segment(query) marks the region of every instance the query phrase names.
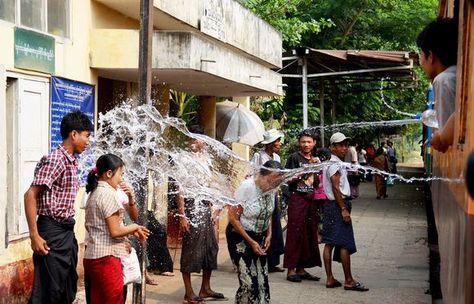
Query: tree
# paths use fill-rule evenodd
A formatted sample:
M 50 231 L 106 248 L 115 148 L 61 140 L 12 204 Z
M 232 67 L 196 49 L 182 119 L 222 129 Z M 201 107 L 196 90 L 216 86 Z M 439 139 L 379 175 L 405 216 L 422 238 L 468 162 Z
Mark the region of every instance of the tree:
M 314 18 L 309 14 L 310 8 L 313 4 L 314 0 L 241 0 L 242 4 L 244 5 L 281 32 L 283 37 L 283 43 L 284 49 L 292 48 L 300 45 L 303 37 L 309 34 L 317 34 L 324 28 L 328 28 L 334 25 L 329 18 Z
M 438 0 L 420 0 L 416 1 L 396 0 L 247 0 L 242 2 L 258 15 L 283 32 L 284 45 L 287 49 L 297 46 L 306 46 L 321 49 L 356 49 L 417 51 L 415 40 L 417 35 L 427 23 L 436 18 Z M 405 117 L 387 108 L 382 102 L 379 89 L 380 82 L 351 83 L 347 78 L 338 80 L 339 85 L 329 80 L 325 83 L 325 121 L 331 121 L 332 102 L 336 102 L 336 123 L 401 119 Z M 416 68 L 416 74 L 420 77 L 411 83 L 388 81 L 384 85 L 386 101 L 396 108 L 412 114 L 425 108 L 425 93 L 429 83 L 420 70 Z M 289 116 L 285 128 L 301 127 L 301 80 L 284 79 L 288 86 L 281 111 Z M 399 132 L 413 132 L 414 126 L 379 129 L 369 128 L 350 131 L 356 136 L 362 136 L 370 139 L 378 136 L 381 132 L 387 134 Z M 319 113 L 319 83 L 310 83 L 308 98 L 313 113 Z M 309 125 L 319 125 L 319 118 L 309 116 Z M 314 28 L 295 25 L 316 22 L 319 26 Z

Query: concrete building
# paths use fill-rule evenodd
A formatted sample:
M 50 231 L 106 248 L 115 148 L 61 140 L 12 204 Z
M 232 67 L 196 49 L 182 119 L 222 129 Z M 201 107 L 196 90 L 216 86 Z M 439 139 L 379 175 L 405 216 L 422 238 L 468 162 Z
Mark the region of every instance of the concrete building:
M 0 239 L 0 302 L 10 303 L 23 302 L 30 294 L 33 270 L 28 233 L 23 204 L 23 194 L 30 184 L 36 162 L 52 149 L 54 125 L 61 119 L 60 113 L 78 106 L 71 103 L 86 93 L 92 95 L 91 115 L 97 117 L 97 113 L 108 109 L 125 98 L 137 95 L 139 0 L 90 0 L 80 1 L 36 0 L 32 1 L 0 0 L 0 34 L 2 45 L 0 51 L 0 168 L 0 219 Z M 212 137 L 214 130 L 216 96 L 236 97 L 244 103 L 248 96 L 281 95 L 281 77 L 272 70 L 281 67 L 282 40 L 278 32 L 234 0 L 154 0 L 153 71 L 153 85 L 158 88 L 154 103 L 164 115 L 169 107 L 169 88 L 200 96 L 204 130 Z M 64 95 L 65 101 L 55 101 L 56 90 L 64 87 L 55 83 L 56 79 L 67 81 L 72 96 Z M 76 233 L 80 243 L 84 237 L 83 214 L 78 208 Z

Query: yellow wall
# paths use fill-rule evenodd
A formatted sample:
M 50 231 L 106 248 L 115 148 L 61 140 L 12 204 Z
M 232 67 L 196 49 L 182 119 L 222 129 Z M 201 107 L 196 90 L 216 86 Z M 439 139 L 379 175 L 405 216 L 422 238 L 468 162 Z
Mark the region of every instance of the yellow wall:
M 101 4 L 96 2 L 92 2 L 92 27 L 102 29 L 139 29 L 139 24 L 138 20 L 133 19 L 123 15 Z
M 82 1 L 71 1 L 72 8 L 71 9 L 71 39 L 66 39 L 55 36 L 55 76 L 59 76 L 96 85 L 98 82 L 97 72 L 90 69 L 89 60 L 90 51 L 91 47 L 90 34 L 93 28 L 138 29 L 140 24 L 137 21 L 124 16 L 104 6 L 93 1 Z M 49 77 L 47 74 L 31 71 L 16 69 L 14 67 L 14 24 L 4 22 L 0 22 L 0 34 L 2 45 L 0 49 L 0 64 L 5 66 L 6 71 Z M 18 261 L 31 258 L 32 254 L 29 237 L 10 242 L 7 248 L 0 253 L 0 266 L 6 265 Z M 84 211 L 78 208 L 84 192 L 84 188 L 80 188 L 76 202 L 76 221 L 75 232 L 79 243 L 83 242 L 85 237 L 84 218 Z M 116 39 L 122 43 L 124 39 Z M 2 209 L 6 206 L 0 206 Z

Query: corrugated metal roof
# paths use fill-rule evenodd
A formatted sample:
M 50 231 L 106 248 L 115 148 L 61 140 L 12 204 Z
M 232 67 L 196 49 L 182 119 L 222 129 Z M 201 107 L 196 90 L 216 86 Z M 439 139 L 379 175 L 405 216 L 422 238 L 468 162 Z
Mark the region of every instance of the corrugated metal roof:
M 370 77 L 378 79 L 382 77 L 389 78 L 414 78 L 413 68 L 412 70 L 415 57 L 408 52 L 400 51 L 384 51 L 362 50 L 327 50 L 308 48 L 298 48 L 286 56 L 287 60 L 283 63 L 284 68 L 278 72 L 284 75 L 301 75 L 301 58 L 305 57 L 307 60 L 309 77 L 318 77 L 317 73 L 325 76 L 323 77 L 340 77 L 350 72 L 352 78 L 357 77 L 366 78 Z M 391 70 L 392 66 L 395 69 Z

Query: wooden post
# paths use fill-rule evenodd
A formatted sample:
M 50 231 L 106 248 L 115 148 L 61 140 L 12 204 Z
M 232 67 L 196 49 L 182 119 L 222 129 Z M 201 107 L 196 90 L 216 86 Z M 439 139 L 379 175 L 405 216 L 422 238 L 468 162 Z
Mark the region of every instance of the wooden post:
M 153 8 L 154 10 L 153 0 L 140 0 L 140 20 L 139 43 L 139 77 L 138 81 L 139 89 L 139 104 L 142 105 L 146 104 L 151 105 L 152 103 L 151 97 L 152 57 L 153 19 Z M 141 260 L 142 280 L 141 284 L 134 284 L 133 293 L 133 303 L 138 304 L 142 304 L 146 303 L 146 251 L 146 242 L 142 245 Z M 147 219 L 146 218 L 147 204 L 146 200 L 148 188 L 148 177 L 143 180 L 141 185 L 138 186 L 139 190 L 137 194 L 137 200 L 140 199 L 139 210 L 140 213 L 139 218 L 142 225 L 146 226 Z

